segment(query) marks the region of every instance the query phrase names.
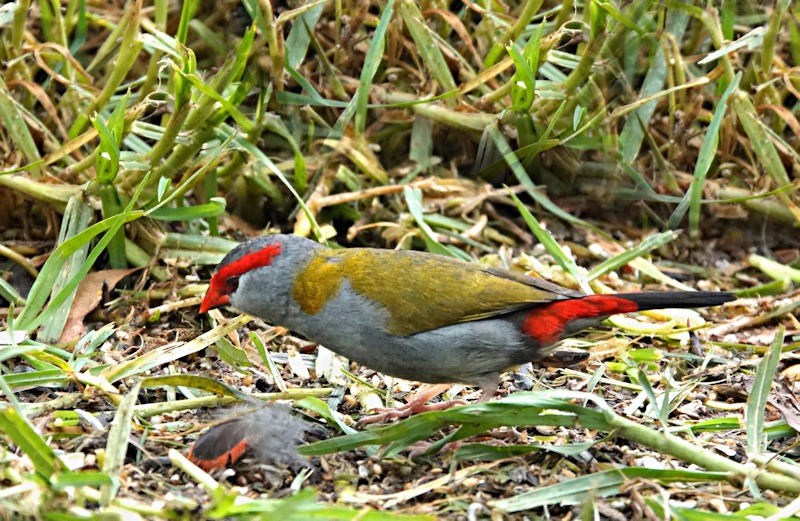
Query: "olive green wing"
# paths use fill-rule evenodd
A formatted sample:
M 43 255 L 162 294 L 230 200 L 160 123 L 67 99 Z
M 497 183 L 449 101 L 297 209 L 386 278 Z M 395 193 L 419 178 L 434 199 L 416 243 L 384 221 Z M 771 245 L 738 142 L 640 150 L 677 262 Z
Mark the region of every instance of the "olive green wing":
M 363 249 L 335 250 L 330 259 L 355 291 L 390 310 L 389 331 L 394 334 L 405 336 L 450 325 L 502 315 L 551 301 L 578 297 L 582 294 L 533 277 L 419 252 Z

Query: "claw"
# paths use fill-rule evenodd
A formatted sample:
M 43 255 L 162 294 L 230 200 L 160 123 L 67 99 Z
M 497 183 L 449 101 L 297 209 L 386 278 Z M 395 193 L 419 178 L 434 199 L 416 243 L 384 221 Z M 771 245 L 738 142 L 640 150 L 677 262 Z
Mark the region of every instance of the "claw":
M 423 412 L 443 410 L 458 405 L 465 405 L 467 402 L 463 400 L 454 400 L 430 404 L 426 404 L 429 400 L 445 392 L 450 387 L 446 383 L 433 386 L 424 385 L 412 400 L 407 404 L 397 408 L 391 409 L 386 408 L 374 409 L 378 414 L 367 416 L 360 419 L 357 423 L 357 427 L 361 427 L 365 425 L 382 422 L 393 419 L 402 418 Z

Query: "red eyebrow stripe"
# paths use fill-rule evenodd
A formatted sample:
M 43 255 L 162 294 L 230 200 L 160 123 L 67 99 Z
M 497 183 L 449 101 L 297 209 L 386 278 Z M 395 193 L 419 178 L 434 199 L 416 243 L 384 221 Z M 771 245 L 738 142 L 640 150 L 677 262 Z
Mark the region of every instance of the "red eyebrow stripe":
M 249 253 L 230 263 L 220 268 L 215 277 L 219 276 L 223 281 L 231 276 L 239 276 L 251 270 L 270 265 L 275 257 L 280 254 L 282 249 L 281 244 L 277 243 L 265 247 L 255 252 Z

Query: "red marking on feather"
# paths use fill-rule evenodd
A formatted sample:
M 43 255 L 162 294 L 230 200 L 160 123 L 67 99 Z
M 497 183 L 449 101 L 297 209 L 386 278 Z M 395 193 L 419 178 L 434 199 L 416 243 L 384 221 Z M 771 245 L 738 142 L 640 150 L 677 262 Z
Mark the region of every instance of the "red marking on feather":
M 638 304 L 620 297 L 601 295 L 591 295 L 578 299 L 556 301 L 534 309 L 523 319 L 522 328 L 524 332 L 544 346 L 557 342 L 561 337 L 569 323 L 575 320 L 605 317 L 620 313 L 638 311 Z
M 216 430 L 221 429 L 228 430 L 229 423 L 224 423 L 216 426 L 199 437 L 193 444 L 187 456 L 190 461 L 205 471 L 220 469 L 230 466 L 240 459 L 249 446 L 249 441 L 245 436 L 238 439 L 220 435 Z
M 255 252 L 247 254 L 238 259 L 223 266 L 213 275 L 209 287 L 200 307 L 200 312 L 204 313 L 209 310 L 229 303 L 229 294 L 235 290 L 228 283 L 229 278 L 239 276 L 251 270 L 270 265 L 275 257 L 280 254 L 282 248 L 280 242 L 265 247 Z

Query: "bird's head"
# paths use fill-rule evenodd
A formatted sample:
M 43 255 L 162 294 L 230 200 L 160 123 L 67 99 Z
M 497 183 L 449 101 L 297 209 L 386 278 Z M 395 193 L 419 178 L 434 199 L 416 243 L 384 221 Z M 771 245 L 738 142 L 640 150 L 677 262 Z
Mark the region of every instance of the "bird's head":
M 259 298 L 268 299 L 274 288 L 283 285 L 283 281 L 292 279 L 291 274 L 303 259 L 308 259 L 312 251 L 323 246 L 313 241 L 292 235 L 273 235 L 251 239 L 239 245 L 229 252 L 218 265 L 210 282 L 208 290 L 200 306 L 200 312 L 206 312 L 211 309 L 230 304 L 247 312 L 253 313 L 251 302 Z

